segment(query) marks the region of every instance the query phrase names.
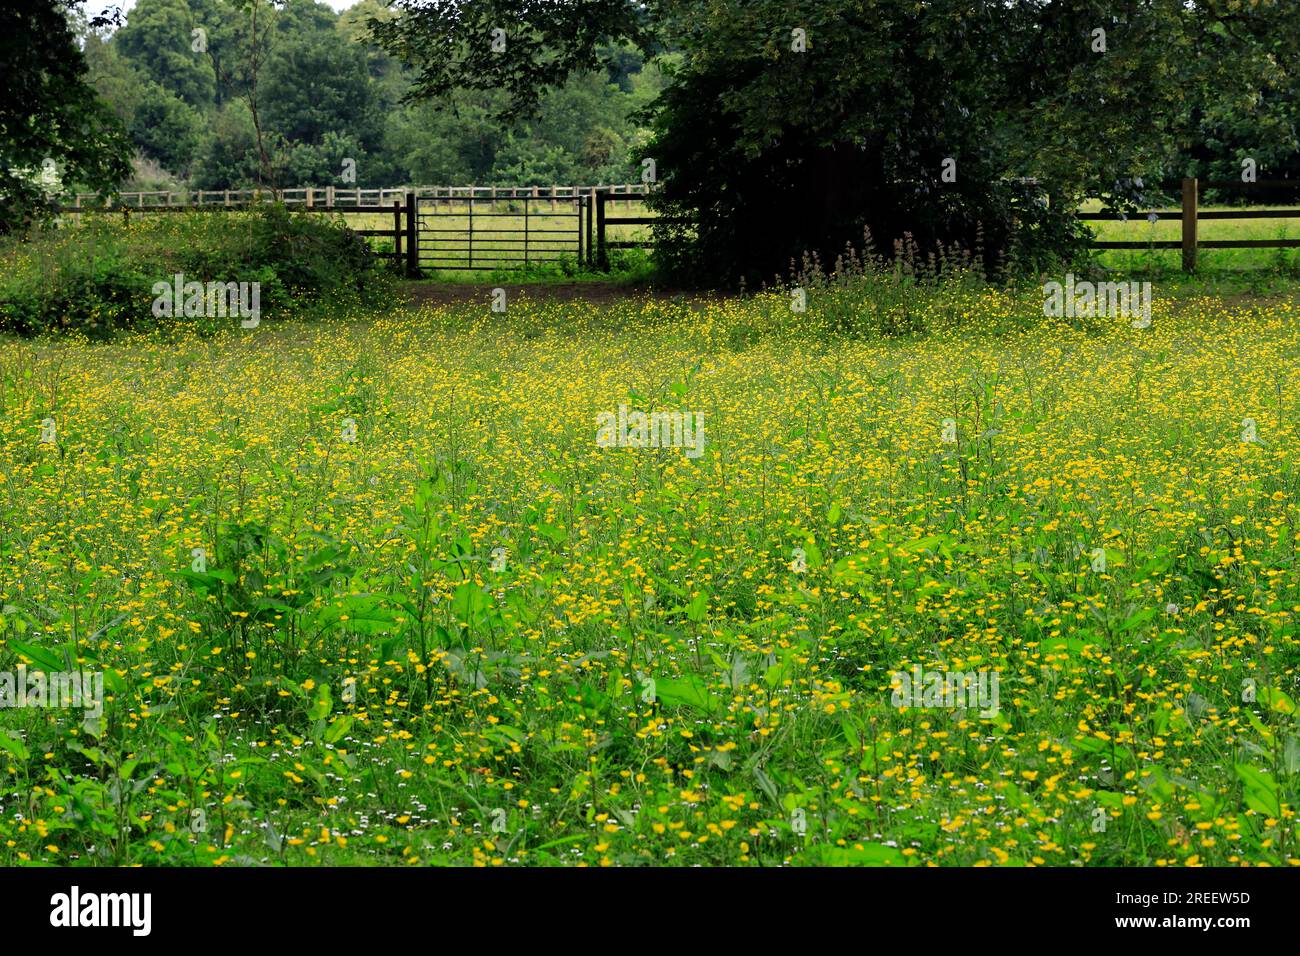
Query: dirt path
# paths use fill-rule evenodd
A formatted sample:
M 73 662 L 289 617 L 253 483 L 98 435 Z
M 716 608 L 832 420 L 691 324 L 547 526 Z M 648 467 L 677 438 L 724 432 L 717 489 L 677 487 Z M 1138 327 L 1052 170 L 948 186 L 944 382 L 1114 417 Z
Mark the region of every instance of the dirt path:
M 413 304 L 457 304 L 490 302 L 492 288 L 504 288 L 510 301 L 525 297 L 535 302 L 573 302 L 578 301 L 605 304 L 626 300 L 647 298 L 668 299 L 683 297 L 690 299 L 706 298 L 698 293 L 641 285 L 634 286 L 600 282 L 590 282 L 554 284 L 505 284 L 498 286 L 485 284 L 428 282 L 410 282 L 402 284 L 401 293 Z

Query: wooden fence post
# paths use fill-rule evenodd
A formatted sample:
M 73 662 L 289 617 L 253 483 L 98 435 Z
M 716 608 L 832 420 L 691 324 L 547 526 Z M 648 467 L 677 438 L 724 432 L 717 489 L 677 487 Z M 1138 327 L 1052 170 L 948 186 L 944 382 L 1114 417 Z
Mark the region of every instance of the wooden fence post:
M 602 271 L 608 272 L 610 268 L 607 251 L 606 236 L 606 212 L 605 207 L 606 193 L 602 191 L 595 193 L 596 201 L 597 258 L 597 267 Z
M 1191 273 L 1195 271 L 1197 256 L 1198 179 L 1193 178 L 1183 178 L 1182 185 L 1182 266 L 1184 272 Z
M 394 264 L 400 264 L 403 260 L 402 237 L 403 232 L 402 223 L 402 204 L 400 200 L 394 200 L 392 205 L 393 213 L 394 257 Z
M 416 201 L 415 191 L 413 190 L 406 194 L 406 267 L 408 277 L 415 278 L 419 277 Z
M 594 212 L 594 191 L 580 199 L 581 205 L 585 208 L 586 216 L 586 264 L 588 268 L 594 266 L 594 254 L 593 250 L 594 230 L 593 216 Z

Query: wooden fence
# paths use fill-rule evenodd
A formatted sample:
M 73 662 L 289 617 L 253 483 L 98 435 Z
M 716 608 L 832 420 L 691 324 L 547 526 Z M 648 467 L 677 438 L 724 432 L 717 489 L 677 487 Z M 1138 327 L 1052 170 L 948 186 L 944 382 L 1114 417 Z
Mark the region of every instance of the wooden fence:
M 1232 181 L 1204 181 L 1186 177 L 1182 182 L 1180 209 L 1151 211 L 1146 216 L 1181 221 L 1181 240 L 1120 241 L 1116 240 L 1094 241 L 1091 246 L 1102 249 L 1182 249 L 1182 270 L 1195 272 L 1198 249 L 1265 248 L 1285 248 L 1300 247 L 1300 239 L 1201 240 L 1198 236 L 1198 222 L 1205 220 L 1232 220 L 1300 218 L 1300 208 L 1221 210 L 1198 210 L 1199 195 L 1202 188 L 1229 190 L 1265 187 L 1274 188 L 1298 188 L 1300 184 L 1295 181 L 1272 180 L 1247 183 Z M 1113 221 L 1125 218 L 1121 213 L 1080 213 L 1077 218 L 1087 221 Z
M 622 225 L 652 225 L 658 223 L 684 223 L 685 220 L 653 216 L 634 216 L 612 217 L 607 214 L 606 207 L 609 202 L 616 198 L 608 194 L 599 193 L 594 196 L 594 214 L 588 219 L 594 219 L 595 235 L 594 245 L 588 240 L 589 262 L 603 271 L 610 272 L 610 264 L 608 254 L 608 249 L 645 248 L 653 248 L 654 243 L 648 240 L 625 240 L 616 241 L 607 239 L 607 230 L 609 226 Z M 634 194 L 642 201 L 647 196 L 643 190 Z M 594 260 L 590 258 L 594 252 Z
M 464 202 L 470 207 L 485 202 L 524 200 L 532 206 L 549 201 L 552 212 L 558 205 L 579 207 L 578 259 L 608 272 L 610 249 L 652 247 L 648 240 L 610 240 L 606 232 L 610 226 L 645 225 L 668 221 L 654 216 L 609 216 L 607 207 L 621 202 L 627 208 L 647 198 L 646 188 L 635 183 L 591 186 L 509 187 L 504 186 L 410 187 L 387 189 L 340 189 L 332 186 L 279 190 L 247 190 L 172 192 L 137 192 L 120 194 L 110 208 L 114 213 L 229 209 L 273 199 L 298 208 L 345 214 L 392 214 L 393 228 L 354 230 L 364 236 L 392 237 L 394 250 L 378 253 L 402 263 L 412 277 L 420 273 L 420 242 L 417 208 L 421 201 Z M 1265 248 L 1298 248 L 1300 238 L 1203 240 L 1198 237 L 1199 221 L 1300 218 L 1300 208 L 1203 210 L 1198 209 L 1201 189 L 1298 188 L 1295 181 L 1268 180 L 1250 184 L 1232 181 L 1206 181 L 1183 179 L 1181 208 L 1151 211 L 1146 216 L 1181 222 L 1181 240 L 1095 240 L 1091 246 L 1100 249 L 1181 249 L 1183 271 L 1195 271 L 1198 249 Z M 94 194 L 78 194 L 74 204 L 62 208 L 72 214 L 105 209 Z M 1078 213 L 1083 221 L 1113 221 L 1128 218 L 1122 213 Z
M 332 212 L 340 214 L 375 214 L 392 213 L 392 229 L 361 228 L 351 230 L 361 236 L 388 237 L 393 239 L 393 249 L 389 251 L 375 251 L 377 257 L 391 259 L 399 265 L 405 263 L 407 271 L 411 272 L 410 255 L 404 254 L 403 240 L 405 236 L 407 249 L 414 252 L 414 241 L 407 221 L 412 214 L 406 208 L 408 204 L 395 199 L 390 205 L 360 206 L 334 208 Z
M 369 206 L 386 206 L 395 200 L 404 203 L 411 194 L 418 199 L 472 199 L 508 200 L 512 199 L 551 200 L 552 206 L 584 196 L 605 196 L 608 200 L 629 206 L 643 198 L 643 187 L 638 184 L 599 184 L 595 185 L 508 186 L 420 186 L 389 188 L 304 187 L 278 190 L 252 188 L 238 190 L 147 191 L 124 192 L 108 198 L 92 193 L 77 193 L 70 211 L 127 207 L 135 209 L 237 207 L 264 200 L 275 200 L 289 206 L 330 209 Z
M 399 263 L 406 262 L 407 270 L 414 275 L 412 263 L 416 245 L 414 229 L 414 196 L 409 196 L 406 203 L 396 200 L 387 205 L 320 207 L 322 212 L 343 215 L 392 215 L 392 228 L 349 228 L 359 236 L 387 237 L 393 239 L 394 249 L 390 251 L 378 251 L 374 253 L 377 257 L 392 259 Z M 132 213 L 180 212 L 191 210 L 196 207 L 177 205 L 154 205 L 132 206 L 123 205 L 111 208 L 67 206 L 61 208 L 63 212 L 72 214 L 97 212 L 102 213 L 121 214 L 128 224 Z M 211 206 L 215 210 L 228 208 L 224 206 Z M 242 208 L 232 205 L 231 209 Z
M 1181 209 L 1157 210 L 1147 214 L 1158 219 L 1180 220 L 1182 232 L 1181 239 L 1176 241 L 1164 240 L 1133 241 L 1097 240 L 1091 244 L 1094 249 L 1181 249 L 1183 271 L 1195 272 L 1198 249 L 1267 248 L 1300 248 L 1300 238 L 1221 240 L 1203 240 L 1198 237 L 1198 223 L 1203 220 L 1235 220 L 1300 218 L 1300 208 L 1258 209 L 1198 210 L 1200 189 L 1232 190 L 1258 188 L 1300 189 L 1300 182 L 1293 180 L 1263 180 L 1251 183 L 1184 178 L 1181 185 Z M 596 233 L 594 248 L 595 265 L 605 271 L 609 269 L 608 248 L 648 248 L 654 245 L 647 241 L 610 241 L 606 239 L 606 228 L 612 225 L 647 225 L 670 220 L 641 216 L 609 217 L 604 206 L 615 197 L 599 193 L 595 198 L 594 216 Z M 1077 218 L 1087 221 L 1111 221 L 1125 218 L 1123 213 L 1079 213 Z

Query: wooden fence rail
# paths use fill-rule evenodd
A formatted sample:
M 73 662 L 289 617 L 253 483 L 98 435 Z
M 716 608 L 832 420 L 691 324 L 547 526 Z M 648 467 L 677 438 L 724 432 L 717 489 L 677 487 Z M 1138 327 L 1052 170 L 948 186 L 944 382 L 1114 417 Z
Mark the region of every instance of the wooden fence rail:
M 384 206 L 393 201 L 405 202 L 410 194 L 418 198 L 463 199 L 549 199 L 553 206 L 565 200 L 571 201 L 581 196 L 606 195 L 610 201 L 620 201 L 629 206 L 643 195 L 641 184 L 556 185 L 546 186 L 418 186 L 391 188 L 302 187 L 278 190 L 262 189 L 166 191 L 135 191 L 116 194 L 109 203 L 98 193 L 77 193 L 71 210 L 128 207 L 141 210 L 202 207 L 235 207 L 258 201 L 273 199 L 291 206 L 332 209 L 341 207 Z
M 1199 195 L 1202 188 L 1238 189 L 1254 187 L 1295 188 L 1299 185 L 1296 181 L 1272 180 L 1249 183 L 1230 181 L 1202 181 L 1188 177 L 1182 181 L 1181 208 L 1172 210 L 1153 210 L 1144 215 L 1158 219 L 1181 221 L 1181 239 L 1137 241 L 1105 240 L 1094 241 L 1091 247 L 1102 249 L 1182 249 L 1182 271 L 1195 272 L 1198 249 L 1265 248 L 1300 248 L 1300 239 L 1201 240 L 1198 234 L 1199 221 L 1286 218 L 1300 218 L 1300 208 L 1224 210 L 1199 210 Z M 1127 218 L 1125 214 L 1111 213 L 1079 213 L 1078 219 L 1088 221 L 1113 221 Z

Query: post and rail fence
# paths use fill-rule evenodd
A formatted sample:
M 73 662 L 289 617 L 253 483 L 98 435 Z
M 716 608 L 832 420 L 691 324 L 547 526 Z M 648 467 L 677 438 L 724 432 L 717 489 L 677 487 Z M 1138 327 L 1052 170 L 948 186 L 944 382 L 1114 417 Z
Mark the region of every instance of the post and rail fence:
M 405 202 L 408 195 L 413 193 L 420 199 L 507 201 L 518 199 L 547 200 L 553 209 L 580 196 L 607 195 L 610 200 L 629 206 L 645 195 L 641 184 L 555 185 L 546 186 L 416 186 L 385 188 L 302 187 L 281 189 L 257 188 L 230 190 L 125 191 L 109 198 L 95 193 L 76 193 L 70 212 L 122 208 L 155 211 L 176 208 L 233 208 L 265 200 L 281 202 L 288 206 L 326 209 L 387 205 L 394 200 Z
M 420 276 L 422 267 L 457 270 L 498 270 L 541 263 L 572 255 L 578 262 L 605 272 L 610 270 L 609 250 L 654 247 L 648 239 L 611 239 L 610 228 L 682 221 L 644 215 L 611 215 L 610 207 L 622 203 L 626 209 L 647 199 L 648 191 L 638 184 L 512 187 L 499 186 L 423 187 L 342 190 L 335 187 L 305 187 L 297 189 L 125 193 L 111 206 L 88 204 L 89 194 L 77 194 L 74 205 L 62 207 L 69 214 L 109 211 L 129 217 L 131 213 L 239 209 L 270 198 L 299 209 L 334 214 L 392 215 L 392 228 L 357 228 L 357 235 L 392 239 L 393 248 L 376 253 L 401 265 L 410 277 Z M 1253 183 L 1186 178 L 1181 181 L 1181 208 L 1153 210 L 1145 214 L 1153 221 L 1174 220 L 1181 222 L 1180 240 L 1093 240 L 1091 248 L 1181 250 L 1183 271 L 1195 272 L 1199 249 L 1300 248 L 1300 238 L 1209 240 L 1199 238 L 1200 221 L 1300 218 L 1300 208 L 1200 210 L 1201 189 L 1300 188 L 1295 180 L 1263 180 Z M 522 227 L 492 220 L 513 214 L 495 212 L 500 202 L 522 208 Z M 1082 221 L 1127 220 L 1127 214 L 1110 212 L 1079 212 Z M 467 226 L 456 226 L 441 209 L 467 220 Z M 505 255 L 512 245 L 522 246 L 522 255 Z M 562 219 L 575 222 L 560 229 L 550 228 Z M 489 209 L 476 215 L 476 207 Z
M 1199 210 L 1199 199 L 1202 189 L 1234 190 L 1253 187 L 1300 189 L 1300 180 L 1261 180 L 1253 183 L 1185 178 L 1181 182 L 1181 205 L 1179 209 L 1153 210 L 1144 215 L 1160 220 L 1176 220 L 1181 222 L 1181 238 L 1177 240 L 1094 240 L 1090 246 L 1100 249 L 1182 249 L 1182 270 L 1189 273 L 1196 271 L 1198 249 L 1300 248 L 1300 238 L 1205 240 L 1199 238 L 1198 224 L 1202 221 L 1300 218 L 1300 208 Z M 1126 218 L 1124 213 L 1079 213 L 1078 218 L 1085 221 L 1114 221 Z

